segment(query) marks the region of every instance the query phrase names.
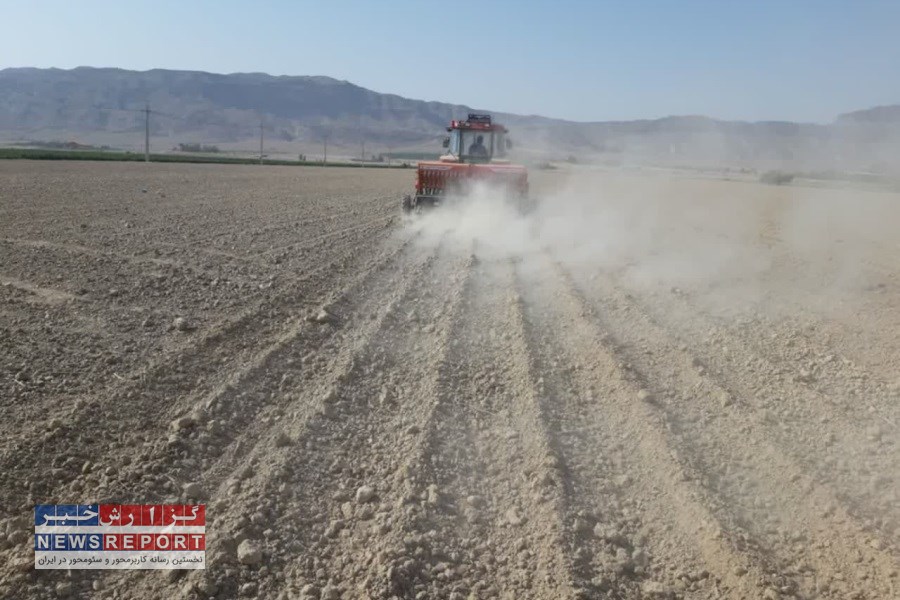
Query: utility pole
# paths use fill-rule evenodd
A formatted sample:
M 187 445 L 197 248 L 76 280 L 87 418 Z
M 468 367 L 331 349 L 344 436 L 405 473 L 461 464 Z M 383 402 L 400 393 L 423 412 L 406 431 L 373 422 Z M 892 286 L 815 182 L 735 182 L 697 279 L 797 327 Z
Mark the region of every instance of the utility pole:
M 143 111 L 145 114 L 145 143 L 144 147 L 145 153 L 145 162 L 149 162 L 149 134 L 150 130 L 149 125 L 150 111 L 149 103 L 147 103 Z
M 323 142 L 324 147 L 323 158 L 323 164 L 327 164 L 327 149 L 328 139 L 329 137 L 327 133 L 324 137 Z
M 361 142 L 361 158 L 362 162 L 365 162 L 365 142 L 364 138 Z
M 260 131 L 260 139 L 259 162 L 261 166 L 263 163 L 264 141 L 264 133 L 263 135 L 264 128 L 264 124 L 262 118 L 259 125 Z

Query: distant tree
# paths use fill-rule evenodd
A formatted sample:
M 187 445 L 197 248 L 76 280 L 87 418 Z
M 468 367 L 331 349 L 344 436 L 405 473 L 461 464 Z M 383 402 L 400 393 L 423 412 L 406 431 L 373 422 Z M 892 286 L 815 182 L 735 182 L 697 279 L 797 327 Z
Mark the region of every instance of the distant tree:
M 212 145 L 204 145 L 197 143 L 178 143 L 178 150 L 183 152 L 204 153 L 219 153 L 220 149 L 216 146 Z
M 789 173 L 775 170 L 777 171 L 767 171 L 760 176 L 760 180 L 761 182 L 773 185 L 786 185 L 790 183 L 794 180 L 795 176 L 793 173 Z

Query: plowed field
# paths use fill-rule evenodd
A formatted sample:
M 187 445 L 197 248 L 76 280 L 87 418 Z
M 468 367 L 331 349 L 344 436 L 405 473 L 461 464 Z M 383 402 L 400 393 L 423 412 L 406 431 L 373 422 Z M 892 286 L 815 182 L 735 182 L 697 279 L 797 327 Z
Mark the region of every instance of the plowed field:
M 0 162 L 0 595 L 12 598 L 554 598 L 900 598 L 900 237 L 900 194 L 682 178 L 664 174 L 545 172 L 532 175 L 538 211 L 524 217 L 483 192 L 462 205 L 412 218 L 400 216 L 399 198 L 411 185 L 413 172 L 364 169 Z M 173 503 L 207 501 L 208 569 L 200 572 L 33 571 L 32 508 L 37 503 Z M 262 553 L 258 561 L 237 551 L 245 540 Z

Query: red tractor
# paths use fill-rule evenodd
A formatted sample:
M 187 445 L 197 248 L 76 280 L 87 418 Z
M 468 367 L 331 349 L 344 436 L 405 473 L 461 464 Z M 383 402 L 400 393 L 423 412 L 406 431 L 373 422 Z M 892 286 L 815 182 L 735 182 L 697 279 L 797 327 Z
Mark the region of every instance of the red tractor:
M 453 120 L 447 130 L 449 134 L 444 140 L 445 154 L 436 161 L 424 161 L 418 163 L 414 195 L 407 195 L 403 200 L 403 210 L 408 212 L 424 207 L 432 207 L 443 203 L 448 196 L 461 196 L 466 194 L 473 184 L 484 183 L 522 202 L 528 195 L 528 175 L 525 166 L 510 163 L 506 156 L 512 144 L 507 135 L 508 131 L 503 125 L 492 123 L 491 115 L 469 114 L 466 121 Z

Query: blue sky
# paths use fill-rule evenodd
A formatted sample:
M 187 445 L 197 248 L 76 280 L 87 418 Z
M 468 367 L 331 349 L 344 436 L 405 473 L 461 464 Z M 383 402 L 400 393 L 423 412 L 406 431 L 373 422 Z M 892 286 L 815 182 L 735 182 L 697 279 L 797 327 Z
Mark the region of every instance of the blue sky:
M 883 104 L 900 103 L 900 0 L 617 1 L 561 0 L 459 0 L 207 1 L 2 0 L 3 34 L 0 38 L 0 66 L 73 67 L 83 65 L 138 69 L 163 68 L 231 72 L 252 71 L 292 75 L 328 75 L 376 90 L 414 98 L 462 103 L 481 108 L 580 120 L 610 120 L 660 117 L 673 114 L 702 114 L 726 119 L 831 121 L 838 113 Z

